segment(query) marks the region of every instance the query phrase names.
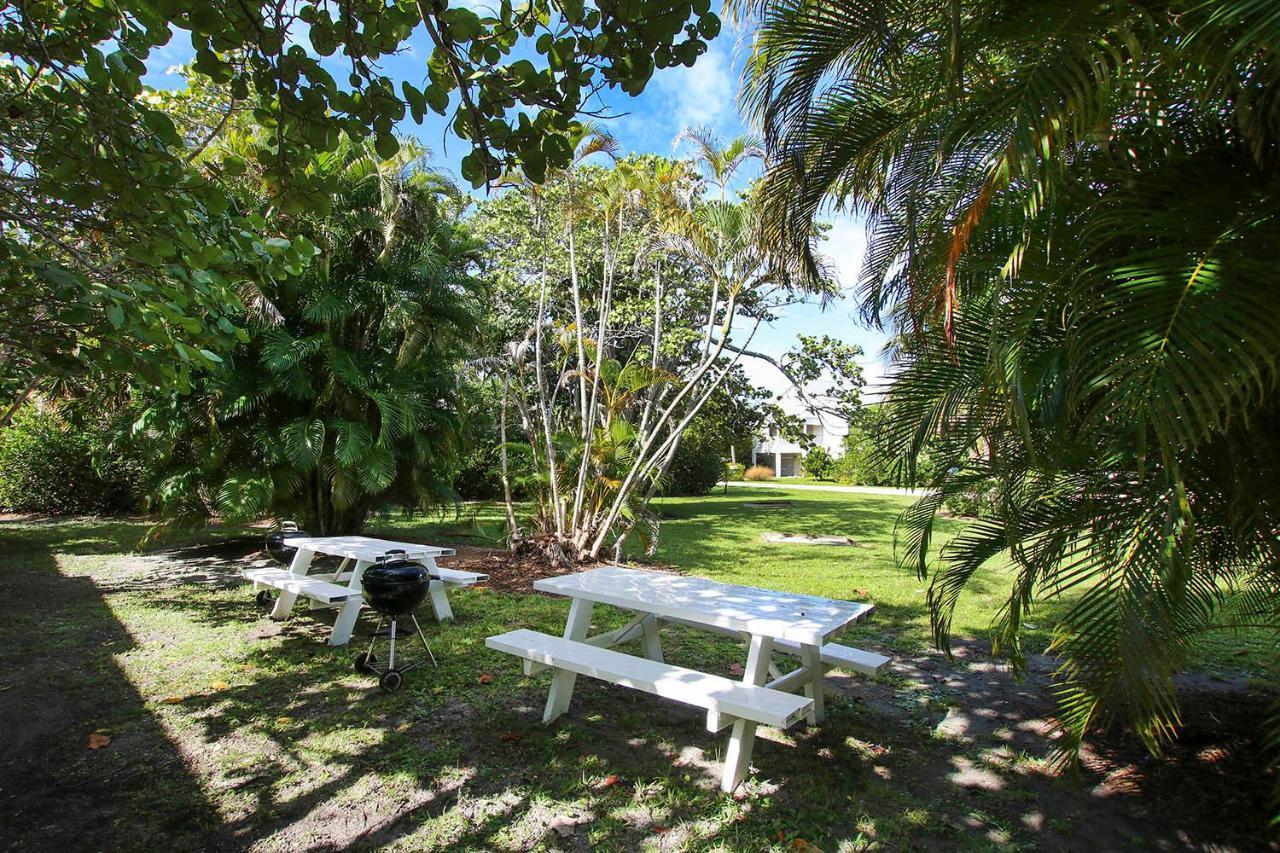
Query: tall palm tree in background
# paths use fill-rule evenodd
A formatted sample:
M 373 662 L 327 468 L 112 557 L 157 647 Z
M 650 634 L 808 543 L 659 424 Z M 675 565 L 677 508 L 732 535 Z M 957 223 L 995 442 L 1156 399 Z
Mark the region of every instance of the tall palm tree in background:
M 901 528 L 906 563 L 934 574 L 929 593 L 935 634 L 945 646 L 956 599 L 980 564 L 1003 553 L 1014 562 L 1017 577 L 995 624 L 998 647 L 1020 661 L 1019 629 L 1039 597 L 1061 593 L 1072 601 L 1055 634 L 1062 722 L 1072 744 L 1117 712 L 1130 719 L 1153 750 L 1173 735 L 1180 718 L 1171 676 L 1187 662 L 1197 633 L 1229 625 L 1280 630 L 1280 319 L 1280 18 L 1273 1 L 1099 2 L 1092 0 L 737 0 L 733 11 L 757 27 L 742 100 L 764 132 L 770 166 L 758 195 L 771 239 L 800 263 L 815 264 L 807 236 L 822 209 L 844 205 L 866 218 L 872 233 L 860 286 L 864 317 L 893 330 L 896 367 L 886 409 L 895 446 L 908 467 L 928 440 L 938 467 L 933 493 L 905 514 Z M 927 561 L 938 509 L 953 495 L 977 490 L 990 497 L 981 519 L 945 545 L 937 567 Z

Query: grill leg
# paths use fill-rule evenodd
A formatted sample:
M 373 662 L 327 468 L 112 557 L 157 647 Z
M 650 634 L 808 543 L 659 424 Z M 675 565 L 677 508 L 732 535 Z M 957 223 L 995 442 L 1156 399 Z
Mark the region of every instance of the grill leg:
M 366 655 L 366 659 L 372 660 L 375 645 L 378 633 L 380 631 L 386 618 L 380 615 L 378 621 L 377 625 L 371 637 L 368 649 Z
M 422 643 L 423 647 L 434 666 L 438 666 L 438 665 L 421 629 L 416 616 L 411 614 L 414 626 Z
M 390 671 L 395 669 L 395 648 L 397 628 L 397 620 L 392 617 L 389 641 L 389 661 L 388 665 Z

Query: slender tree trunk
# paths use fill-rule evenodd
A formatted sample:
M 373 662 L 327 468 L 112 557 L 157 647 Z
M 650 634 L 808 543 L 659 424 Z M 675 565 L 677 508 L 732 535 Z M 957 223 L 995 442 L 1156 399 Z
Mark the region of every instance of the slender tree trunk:
M 587 422 L 586 360 L 583 336 L 583 315 L 580 286 L 576 258 L 576 241 L 574 220 L 571 214 L 568 223 L 568 237 L 571 287 L 575 314 L 575 334 L 578 365 L 579 395 L 578 409 L 581 419 L 582 435 L 584 439 Z M 569 205 L 573 204 L 573 183 L 570 175 L 569 186 Z
M 6 409 L 0 419 L 0 428 L 7 426 L 16 412 L 24 405 L 34 392 L 40 378 L 40 373 L 34 373 L 28 383 L 23 390 Z
M 509 466 L 507 442 L 507 418 L 510 383 L 510 373 L 504 373 L 502 397 L 500 411 L 500 464 L 501 478 L 508 528 L 508 544 L 513 547 L 520 537 L 520 532 L 515 516 L 509 477 Z
M 538 312 L 535 322 L 534 337 L 536 388 L 548 469 L 552 506 L 552 518 L 556 534 L 563 535 L 565 521 L 558 486 L 558 464 L 554 444 L 551 419 L 554 401 L 549 401 L 543 369 L 542 341 L 548 289 L 546 224 L 540 196 L 536 207 L 539 231 L 541 236 L 541 261 Z M 534 433 L 530 431 L 531 446 Z

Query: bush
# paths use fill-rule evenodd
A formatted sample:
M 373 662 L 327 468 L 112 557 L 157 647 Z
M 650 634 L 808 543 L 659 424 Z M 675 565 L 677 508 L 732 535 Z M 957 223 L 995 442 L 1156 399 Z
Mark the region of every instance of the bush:
M 772 467 L 761 465 L 755 465 L 746 469 L 744 473 L 744 478 L 749 481 L 765 481 L 774 479 L 774 471 Z
M 733 462 L 731 463 L 726 463 L 724 475 L 725 479 L 731 481 L 741 480 L 745 472 L 745 465 L 742 463 Z
M 994 481 L 985 481 L 962 493 L 950 496 L 944 502 L 945 509 L 954 515 L 969 517 L 990 517 L 996 514 L 996 485 Z
M 689 431 L 683 436 L 667 472 L 667 479 L 663 493 L 667 495 L 702 495 L 714 488 L 726 471 L 719 443 L 708 439 L 697 432 Z
M 112 452 L 109 426 L 100 422 L 76 427 L 58 412 L 43 412 L 30 405 L 19 412 L 7 427 L 0 429 L 0 508 L 16 512 L 42 514 L 120 513 L 137 509 L 137 485 L 142 473 L 140 464 L 135 460 Z
M 808 451 L 804 457 L 802 463 L 803 468 L 810 477 L 820 480 L 829 480 L 833 479 L 836 467 L 834 459 L 825 448 L 818 446 Z

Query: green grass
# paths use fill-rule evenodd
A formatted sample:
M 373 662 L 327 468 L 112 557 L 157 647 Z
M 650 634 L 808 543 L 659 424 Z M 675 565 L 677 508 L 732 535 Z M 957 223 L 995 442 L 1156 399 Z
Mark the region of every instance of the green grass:
M 926 605 L 926 582 L 896 565 L 893 541 L 895 520 L 912 499 L 905 497 L 738 487 L 696 498 L 668 498 L 654 501 L 661 518 L 660 546 L 652 562 L 678 567 L 682 571 L 723 581 L 874 603 L 877 608 L 872 629 L 878 636 L 887 636 L 898 649 L 922 648 L 931 641 Z M 389 535 L 410 535 L 433 541 L 496 546 L 502 539 L 503 517 L 500 507 L 488 504 L 467 505 L 458 519 L 388 519 L 377 523 L 375 528 Z M 1011 583 L 1011 573 L 997 560 L 979 574 L 960 600 L 954 624 L 957 633 L 968 637 L 985 634 Z M 768 532 L 845 535 L 856 541 L 856 546 L 785 545 L 765 543 L 761 535 Z M 1050 613 L 1061 607 L 1060 602 L 1047 608 L 1045 621 L 1027 632 L 1032 642 L 1042 645 L 1049 639 Z M 941 521 L 939 542 L 963 528 L 963 521 Z M 788 500 L 791 506 L 746 506 Z M 642 560 L 637 548 L 629 549 L 628 558 Z
M 926 597 L 927 581 L 898 566 L 894 553 L 895 520 L 915 498 L 893 495 L 789 490 L 780 485 L 772 488 L 750 487 L 717 488 L 710 496 L 660 499 L 654 502 L 662 520 L 660 546 L 652 562 L 676 567 L 685 572 L 724 581 L 875 603 L 872 622 L 860 631 L 893 650 L 917 650 L 933 645 Z M 1240 674 L 1265 687 L 1280 687 L 1280 660 L 1276 656 L 1275 638 L 1263 631 L 1221 631 L 1203 637 L 1192 665 L 1213 675 Z M 505 517 L 499 504 L 472 502 L 446 518 L 387 518 L 374 523 L 375 530 L 438 542 L 501 547 Z M 973 578 L 959 599 L 952 624 L 956 637 L 986 637 L 1013 584 L 1013 572 L 1007 558 L 991 559 Z M 1042 596 L 1024 627 L 1023 640 L 1028 651 L 1044 650 L 1051 639 L 1053 627 L 1075 600 L 1075 596 Z M 859 543 L 854 547 L 769 544 L 760 537 L 767 532 L 846 535 Z M 934 557 L 949 538 L 964 528 L 964 519 L 940 519 L 934 541 Z M 745 504 L 790 501 L 791 507 L 750 507 Z M 631 560 L 644 561 L 634 546 L 625 555 Z
M 140 546 L 148 521 L 83 521 L 0 524 L 0 574 L 8 591 L 6 618 L 0 624 L 0 720 L 20 720 L 24 737 L 0 776 L 9 817 L 0 817 L 0 835 L 20 831 L 29 847 L 189 848 L 390 846 L 397 849 L 784 849 L 799 837 L 827 849 L 944 847 L 958 850 L 1073 845 L 1070 815 L 1096 808 L 1088 787 L 1021 772 L 992 758 L 992 742 L 958 743 L 935 738 L 933 728 L 953 704 L 973 701 L 933 679 L 884 678 L 877 709 L 844 692 L 831 696 L 829 722 L 813 730 L 765 731 L 755 753 L 758 772 L 738 799 L 720 794 L 715 785 L 723 737 L 706 733 L 698 713 L 581 678 L 571 713 L 549 728 L 538 722 L 547 676 L 526 677 L 515 659 L 486 650 L 484 637 L 520 626 L 558 634 L 567 612 L 563 599 L 472 589 L 453 594 L 456 623 L 426 627 L 440 666 L 410 672 L 404 691 L 386 696 L 350 667 L 354 650 L 325 646 L 330 617 L 301 614 L 279 627 L 254 608 L 232 562 L 215 551 L 157 551 Z M 655 561 L 719 580 L 875 602 L 875 619 L 856 632 L 856 643 L 907 658 L 929 645 L 923 583 L 892 560 L 893 522 L 908 498 L 743 488 L 707 497 L 662 500 L 662 544 Z M 470 504 L 458 518 L 381 518 L 369 532 L 447 542 L 494 544 L 502 534 L 499 508 Z M 691 630 L 663 632 L 668 659 L 724 675 L 743 658 L 741 645 Z M 996 563 L 982 571 L 957 611 L 956 632 L 981 635 L 1009 585 L 1007 570 Z M 863 547 L 769 545 L 759 538 L 764 531 L 845 534 Z M 964 764 L 990 768 L 1004 787 L 990 792 L 960 787 L 949 780 Z M 247 531 L 230 529 L 171 537 L 166 548 L 192 541 L 216 544 Z M 1034 806 L 1059 830 L 1033 830 L 1021 818 Z M 596 631 L 622 624 L 624 614 L 597 607 Z M 84 740 L 99 729 L 113 738 L 110 747 L 89 753 Z M 743 503 L 789 499 L 791 507 L 749 508 Z

